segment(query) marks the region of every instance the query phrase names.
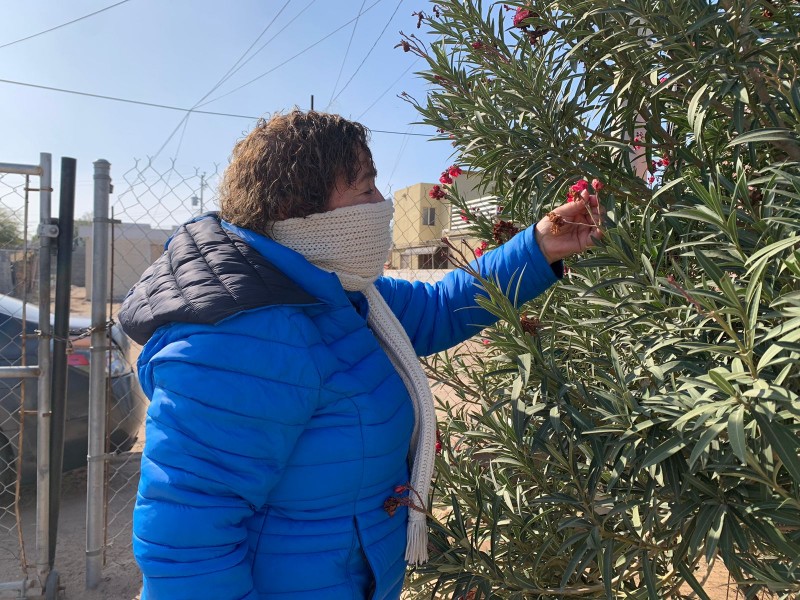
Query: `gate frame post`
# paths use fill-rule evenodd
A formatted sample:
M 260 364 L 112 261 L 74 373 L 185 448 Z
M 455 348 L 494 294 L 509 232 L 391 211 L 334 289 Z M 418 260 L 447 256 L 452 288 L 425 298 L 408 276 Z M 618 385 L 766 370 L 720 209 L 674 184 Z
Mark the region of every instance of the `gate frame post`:
M 101 580 L 104 542 L 103 527 L 105 496 L 104 478 L 105 470 L 106 404 L 106 351 L 110 348 L 107 327 L 106 301 L 109 294 L 109 199 L 111 186 L 110 163 L 106 160 L 100 159 L 94 162 L 94 193 L 92 253 L 91 324 L 92 329 L 91 340 L 87 473 L 86 548 L 86 589 L 95 589 Z

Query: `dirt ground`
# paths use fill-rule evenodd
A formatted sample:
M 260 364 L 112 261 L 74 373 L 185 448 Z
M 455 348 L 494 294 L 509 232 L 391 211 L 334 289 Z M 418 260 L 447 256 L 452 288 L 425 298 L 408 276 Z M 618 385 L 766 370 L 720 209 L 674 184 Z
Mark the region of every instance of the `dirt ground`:
M 130 551 L 130 517 L 138 476 L 138 455 L 134 453 L 129 461 L 115 467 L 114 500 L 109 504 L 113 511 L 120 510 L 109 534 L 117 537 L 110 541 L 102 579 L 95 590 L 85 590 L 85 568 L 86 468 L 66 474 L 63 481 L 55 567 L 59 571 L 67 600 L 140 600 L 140 575 Z M 740 597 L 733 585 L 729 588 L 727 571 L 719 563 L 707 576 L 704 582 L 704 589 L 712 600 L 733 600 Z M 29 562 L 34 561 L 35 488 L 29 487 L 24 489 L 21 510 Z M 18 560 L 10 559 L 7 553 L 3 551 L 0 555 L 0 583 L 20 579 L 21 573 Z M 698 579 L 703 579 L 703 573 L 697 573 Z M 7 598 L 0 591 L 0 598 Z
M 131 554 L 130 543 L 131 514 L 138 478 L 140 444 L 144 437 L 142 432 L 138 446 L 122 461 L 113 466 L 111 482 L 112 491 L 108 505 L 110 525 L 107 544 L 106 559 L 101 580 L 96 589 L 87 590 L 85 585 L 86 487 L 86 468 L 67 473 L 63 479 L 55 565 L 65 591 L 64 597 L 68 600 L 140 600 L 140 575 Z M 36 520 L 35 489 L 31 486 L 22 489 L 20 511 L 28 564 L 35 563 L 35 524 Z M 22 579 L 21 561 L 15 536 L 5 536 L 5 532 L 0 529 L 0 584 Z M 739 597 L 734 586 L 729 587 L 727 571 L 718 563 L 708 574 L 696 573 L 697 578 L 704 582 L 704 589 L 712 600 L 733 600 Z M 88 314 L 91 305 L 82 297 L 82 290 L 76 289 L 72 299 L 72 311 Z M 15 598 L 0 591 L 0 599 Z M 442 395 L 442 388 L 436 388 L 437 395 Z
M 107 560 L 99 586 L 93 590 L 85 590 L 85 545 L 86 469 L 81 469 L 65 475 L 63 482 L 56 556 L 56 568 L 61 576 L 61 582 L 65 589 L 65 598 L 69 600 L 140 600 L 140 576 L 130 551 L 130 505 L 124 510 L 119 519 L 124 525 L 111 532 L 117 535 L 109 547 Z M 733 586 L 728 587 L 728 574 L 721 565 L 717 565 L 708 575 L 704 583 L 704 589 L 712 600 L 733 600 L 740 597 Z M 29 526 L 24 528 L 29 561 L 34 559 L 33 525 L 35 521 L 34 488 L 25 488 L 22 506 L 22 521 Z M 118 468 L 117 480 L 125 480 L 116 490 L 118 499 L 134 499 L 138 472 L 138 460 L 132 460 Z M 0 583 L 20 579 L 19 561 L 8 561 L 5 552 L 0 557 Z M 702 579 L 702 573 L 697 573 L 698 579 Z

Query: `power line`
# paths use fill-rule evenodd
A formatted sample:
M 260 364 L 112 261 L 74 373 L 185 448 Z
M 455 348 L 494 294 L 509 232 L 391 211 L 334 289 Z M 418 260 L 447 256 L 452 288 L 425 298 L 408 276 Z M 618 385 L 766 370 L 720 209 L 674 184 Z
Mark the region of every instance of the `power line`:
M 257 51 L 255 52 L 225 78 L 226 81 L 253 59 L 257 55 L 279 35 L 288 29 L 290 25 L 311 7 L 318 0 L 311 0 L 306 6 L 283 26 L 280 32 L 277 33 L 261 45 Z
M 283 6 L 261 32 L 258 36 L 208 92 L 195 103 L 192 109 L 197 108 L 203 100 L 213 93 L 223 83 L 231 76 L 236 68 L 243 60 L 252 49 L 271 27 L 283 11 L 289 4 L 290 0 L 286 0 L 286 2 Z M 184 126 L 181 136 L 181 141 L 185 133 L 191 113 L 190 111 L 183 116 L 181 120 L 162 144 L 153 157 L 154 158 L 158 157 L 163 150 L 175 135 L 182 125 Z M 177 159 L 177 154 L 180 148 L 181 143 L 179 142 L 174 159 Z
M 399 0 L 399 1 L 394 11 L 385 25 L 383 29 L 355 71 L 344 85 L 337 95 L 331 100 L 331 103 L 337 99 L 348 86 L 364 64 L 372 52 L 383 35 L 402 4 L 403 0 Z
M 408 136 L 413 135 L 421 135 L 417 134 L 410 133 L 411 129 L 415 126 L 411 123 L 404 134 L 404 137 L 402 141 L 393 167 L 388 178 L 388 182 L 391 182 L 395 172 L 400 162 L 400 160 L 407 146 L 409 140 Z
M 355 21 L 357 17 L 348 21 L 339 27 L 333 30 L 323 37 L 283 62 L 269 70 L 226 93 L 211 99 L 200 105 L 201 106 L 207 105 L 231 94 L 249 85 L 271 73 L 298 57 L 346 27 Z M 383 1 L 381 0 L 376 0 L 360 14 L 364 14 Z
M 129 99 L 60 88 L 4 79 L 0 79 L 0 83 L 4 83 L 76 95 L 101 99 L 168 110 L 179 111 L 188 113 L 203 114 L 209 115 L 252 120 L 256 120 L 261 117 L 256 116 L 200 110 L 179 107 L 157 103 Z M 370 129 L 373 133 L 379 133 L 405 135 L 414 135 L 426 137 L 432 137 L 426 134 L 421 134 L 407 133 L 386 130 Z
M 407 74 L 421 59 L 419 57 L 409 65 L 381 94 L 354 120 L 359 121 L 370 110 Z
M 332 93 L 326 109 L 330 106 L 339 83 L 349 52 L 359 20 L 363 10 L 366 0 L 362 0 L 362 2 L 353 27 L 342 61 Z
M 40 89 L 96 98 L 126 103 L 184 112 L 192 112 L 211 115 L 250 119 L 256 119 L 257 117 L 237 114 L 207 111 L 190 109 L 168 105 L 97 94 L 73 90 L 4 79 L 0 79 L 0 83 L 5 83 Z
M 106 11 L 130 1 L 131 0 L 121 0 L 121 1 L 96 11 L 70 21 L 20 39 L 0 45 L 0 49 L 37 37 L 56 30 L 67 26 Z

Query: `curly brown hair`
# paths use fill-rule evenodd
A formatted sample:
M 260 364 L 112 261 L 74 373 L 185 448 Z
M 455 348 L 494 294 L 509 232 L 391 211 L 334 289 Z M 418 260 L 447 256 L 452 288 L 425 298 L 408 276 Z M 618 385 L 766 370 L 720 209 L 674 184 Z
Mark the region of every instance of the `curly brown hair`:
M 289 113 L 273 115 L 269 120 L 261 119 L 250 133 L 236 144 L 220 185 L 220 216 L 230 223 L 267 235 L 270 222 L 306 216 L 324 211 L 337 182 L 342 181 L 349 185 L 354 185 L 363 166 L 375 171 L 371 152 L 368 147 L 369 133 L 366 127 L 337 115 L 313 111 L 294 110 Z

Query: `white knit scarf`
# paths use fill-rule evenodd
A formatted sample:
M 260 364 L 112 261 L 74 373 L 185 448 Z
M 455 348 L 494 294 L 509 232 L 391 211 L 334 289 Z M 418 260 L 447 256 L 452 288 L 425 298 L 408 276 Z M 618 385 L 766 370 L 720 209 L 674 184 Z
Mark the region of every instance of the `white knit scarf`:
M 408 500 L 421 509 L 409 508 L 408 536 L 405 558 L 409 564 L 420 564 L 428 561 L 426 511 L 434 464 L 436 433 L 436 418 L 432 396 L 426 376 L 406 332 L 374 285 L 374 281 L 381 275 L 391 244 L 390 222 L 393 212 L 392 202 L 387 200 L 379 203 L 370 203 L 344 207 L 302 218 L 294 218 L 270 223 L 269 233 L 275 241 L 301 254 L 311 263 L 322 269 L 336 274 L 345 290 L 363 292 L 369 304 L 368 324 L 403 381 L 413 402 L 415 422 L 410 449 L 413 462 Z

